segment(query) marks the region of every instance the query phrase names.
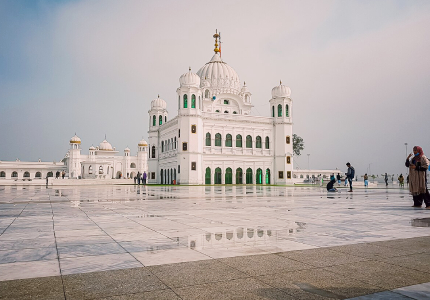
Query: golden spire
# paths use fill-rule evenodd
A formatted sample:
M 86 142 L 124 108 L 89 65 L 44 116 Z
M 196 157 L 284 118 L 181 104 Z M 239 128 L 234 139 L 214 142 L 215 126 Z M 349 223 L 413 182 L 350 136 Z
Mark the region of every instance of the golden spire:
M 280 79 L 280 85 L 282 85 L 282 81 Z
M 219 53 L 220 51 L 218 48 L 218 40 L 219 34 L 217 33 L 217 29 L 216 32 L 213 36 L 215 39 L 215 47 L 214 51 L 215 53 Z

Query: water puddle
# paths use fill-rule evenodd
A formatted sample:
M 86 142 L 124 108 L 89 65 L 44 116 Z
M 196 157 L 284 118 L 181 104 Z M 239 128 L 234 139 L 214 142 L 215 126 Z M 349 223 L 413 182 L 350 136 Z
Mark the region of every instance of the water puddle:
M 411 220 L 411 225 L 414 227 L 430 227 L 430 218 L 416 218 Z

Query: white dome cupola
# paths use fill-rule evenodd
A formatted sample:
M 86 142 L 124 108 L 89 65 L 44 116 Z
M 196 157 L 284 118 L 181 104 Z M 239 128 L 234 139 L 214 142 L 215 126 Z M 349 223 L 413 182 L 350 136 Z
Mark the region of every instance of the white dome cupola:
M 158 97 L 156 99 L 152 100 L 151 105 L 151 109 L 166 109 L 167 105 L 165 101 L 159 97 L 159 94 Z
M 277 86 L 272 89 L 272 98 L 290 98 L 291 94 L 291 89 L 288 87 L 282 84 L 282 81 L 280 81 L 280 85 Z
M 191 68 L 188 69 L 190 70 L 186 73 L 180 76 L 179 80 L 181 88 L 182 87 L 197 87 L 197 89 L 200 85 L 200 77 L 196 74 L 192 72 L 191 73 Z
M 98 150 L 109 151 L 113 151 L 113 150 L 112 146 L 106 139 L 102 141 L 99 145 Z
M 75 132 L 75 135 L 70 139 L 69 143 L 71 147 L 71 149 L 80 149 L 81 141 L 81 140 L 76 134 Z

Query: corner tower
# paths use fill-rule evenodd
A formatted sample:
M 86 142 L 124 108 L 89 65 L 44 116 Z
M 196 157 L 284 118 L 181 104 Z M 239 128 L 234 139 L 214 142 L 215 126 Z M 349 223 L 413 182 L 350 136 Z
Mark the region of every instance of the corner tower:
M 293 139 L 292 126 L 293 122 L 292 115 L 292 108 L 291 89 L 280 82 L 280 85 L 273 88 L 272 91 L 272 97 L 270 100 L 270 114 L 273 119 L 274 131 L 274 165 L 275 171 L 274 178 L 275 184 L 283 184 L 292 183 L 293 159 L 292 160 L 293 152 Z

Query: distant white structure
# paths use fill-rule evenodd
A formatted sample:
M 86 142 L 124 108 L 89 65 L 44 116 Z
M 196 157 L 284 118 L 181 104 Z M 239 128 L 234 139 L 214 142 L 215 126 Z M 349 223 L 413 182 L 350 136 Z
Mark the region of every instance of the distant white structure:
M 75 134 L 69 141 L 70 148 L 61 162 L 22 162 L 18 160 L 14 161 L 0 161 L 0 185 L 2 180 L 31 181 L 48 177 L 62 177 L 63 173 L 65 178 L 74 179 L 109 179 L 134 178 L 139 171 L 142 175 L 147 170 L 148 144 L 143 138 L 138 144 L 138 151 L 136 156 L 131 156 L 129 148 L 124 149 L 124 155 L 118 155 L 118 151 L 105 139 L 96 147 L 90 146 L 88 155 L 81 154 L 81 139 Z
M 63 161 L 67 169 L 67 174 L 69 178 L 96 179 L 107 179 L 134 178 L 138 172 L 142 174 L 143 172 L 147 171 L 147 166 L 148 146 L 146 141 L 142 139 L 138 144 L 138 151 L 136 156 L 130 156 L 130 150 L 128 147 L 124 149 L 124 156 L 118 155 L 118 151 L 105 139 L 96 147 L 90 146 L 88 155 L 81 154 L 81 139 L 75 134 L 70 140 L 70 148 Z

